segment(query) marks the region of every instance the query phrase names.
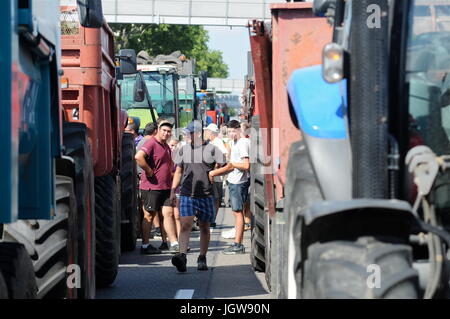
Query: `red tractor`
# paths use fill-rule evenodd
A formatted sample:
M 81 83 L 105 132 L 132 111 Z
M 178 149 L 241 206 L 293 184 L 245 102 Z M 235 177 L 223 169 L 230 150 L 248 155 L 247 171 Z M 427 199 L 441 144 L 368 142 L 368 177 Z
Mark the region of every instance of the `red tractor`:
M 84 180 L 84 186 L 76 191 L 89 193 L 89 201 L 78 202 L 79 213 L 84 211 L 84 206 L 89 206 L 88 213 L 81 222 L 89 224 L 88 231 L 82 236 L 89 236 L 91 245 L 85 257 L 88 264 L 88 280 L 96 282 L 97 286 L 103 287 L 112 284 L 116 278 L 121 250 L 134 250 L 136 243 L 137 214 L 136 167 L 134 160 L 135 148 L 134 135 L 124 132 L 128 120 L 127 113 L 120 108 L 120 89 L 116 76 L 113 32 L 104 20 L 101 29 L 88 29 L 79 25 L 75 7 L 63 7 L 61 8 L 62 16 L 62 55 L 63 81 L 62 101 L 65 116 L 69 122 L 64 129 L 64 137 L 70 156 L 74 157 L 77 170 L 77 179 Z M 92 162 L 93 172 L 89 171 Z

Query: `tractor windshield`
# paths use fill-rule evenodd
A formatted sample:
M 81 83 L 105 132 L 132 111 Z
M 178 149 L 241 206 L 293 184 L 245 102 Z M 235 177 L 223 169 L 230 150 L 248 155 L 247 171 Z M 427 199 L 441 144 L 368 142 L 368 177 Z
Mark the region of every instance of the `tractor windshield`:
M 157 72 L 143 72 L 148 91 L 150 95 L 153 106 L 159 117 L 169 117 L 175 113 L 175 101 L 174 88 L 173 75 L 167 74 L 162 75 Z M 122 108 L 126 110 L 141 109 L 150 109 L 146 99 L 142 102 L 134 102 L 134 87 L 136 79 L 136 75 L 131 76 L 124 76 L 124 79 L 121 84 L 122 100 Z
M 437 155 L 450 154 L 450 0 L 418 0 L 413 1 L 409 19 L 409 31 L 407 51 L 406 79 L 409 99 L 409 110 L 411 118 L 412 126 L 418 134 L 420 140 L 419 144 L 428 145 Z

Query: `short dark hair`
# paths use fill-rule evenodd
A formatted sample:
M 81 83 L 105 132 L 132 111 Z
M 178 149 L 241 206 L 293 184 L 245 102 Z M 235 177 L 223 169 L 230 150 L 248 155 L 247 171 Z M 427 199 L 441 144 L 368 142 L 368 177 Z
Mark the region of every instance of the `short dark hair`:
M 235 120 L 232 120 L 228 122 L 227 126 L 230 128 L 236 129 L 240 129 L 241 127 L 239 121 Z
M 153 135 L 157 129 L 157 125 L 154 121 L 153 123 L 148 123 L 145 128 L 145 132 L 144 130 L 146 136 L 149 135 Z
M 134 134 L 139 134 L 139 127 L 137 123 L 134 122 L 127 125 L 128 129 L 132 130 L 136 133 Z

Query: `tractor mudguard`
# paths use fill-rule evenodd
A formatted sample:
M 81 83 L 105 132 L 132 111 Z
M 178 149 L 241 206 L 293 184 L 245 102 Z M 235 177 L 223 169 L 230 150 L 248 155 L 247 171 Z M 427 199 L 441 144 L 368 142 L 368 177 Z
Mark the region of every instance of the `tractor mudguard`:
M 321 241 L 342 240 L 351 240 L 363 236 L 380 236 L 388 238 L 396 238 L 401 241 L 407 241 L 410 234 L 417 232 L 420 227 L 409 203 L 405 201 L 395 200 L 360 199 L 345 201 L 324 201 L 315 203 L 305 210 L 303 218 L 303 228 L 302 235 L 304 239 L 302 244 L 308 246 L 315 242 Z
M 303 135 L 314 172 L 316 176 L 325 200 L 350 200 L 352 196 L 352 179 L 351 170 L 352 164 L 350 143 L 347 132 L 347 121 L 346 80 L 336 84 L 330 84 L 324 81 L 322 74 L 322 65 L 295 70 L 288 83 L 288 91 L 291 104 L 291 115 L 296 117 L 293 121 L 298 123 Z

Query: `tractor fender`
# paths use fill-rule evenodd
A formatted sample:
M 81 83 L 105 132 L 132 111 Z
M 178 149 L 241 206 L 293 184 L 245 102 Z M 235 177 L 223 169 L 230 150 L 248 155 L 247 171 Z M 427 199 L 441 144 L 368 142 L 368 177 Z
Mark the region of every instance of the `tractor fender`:
M 318 65 L 297 70 L 293 72 L 287 87 L 290 103 L 290 112 L 293 122 L 298 124 L 304 138 L 310 159 L 310 163 L 318 181 L 322 194 L 326 200 L 338 200 L 343 201 L 352 199 L 352 157 L 349 136 L 347 130 L 347 117 L 346 80 L 333 84 L 326 83 L 322 75 L 322 66 Z
M 315 203 L 305 210 L 303 217 L 302 234 L 302 246 L 306 247 L 316 242 L 323 242 L 337 240 L 351 240 L 363 236 L 380 236 L 388 238 L 395 238 L 401 241 L 407 242 L 410 234 L 415 233 L 420 227 L 409 203 L 405 201 L 395 200 L 360 199 L 345 201 L 324 201 Z

